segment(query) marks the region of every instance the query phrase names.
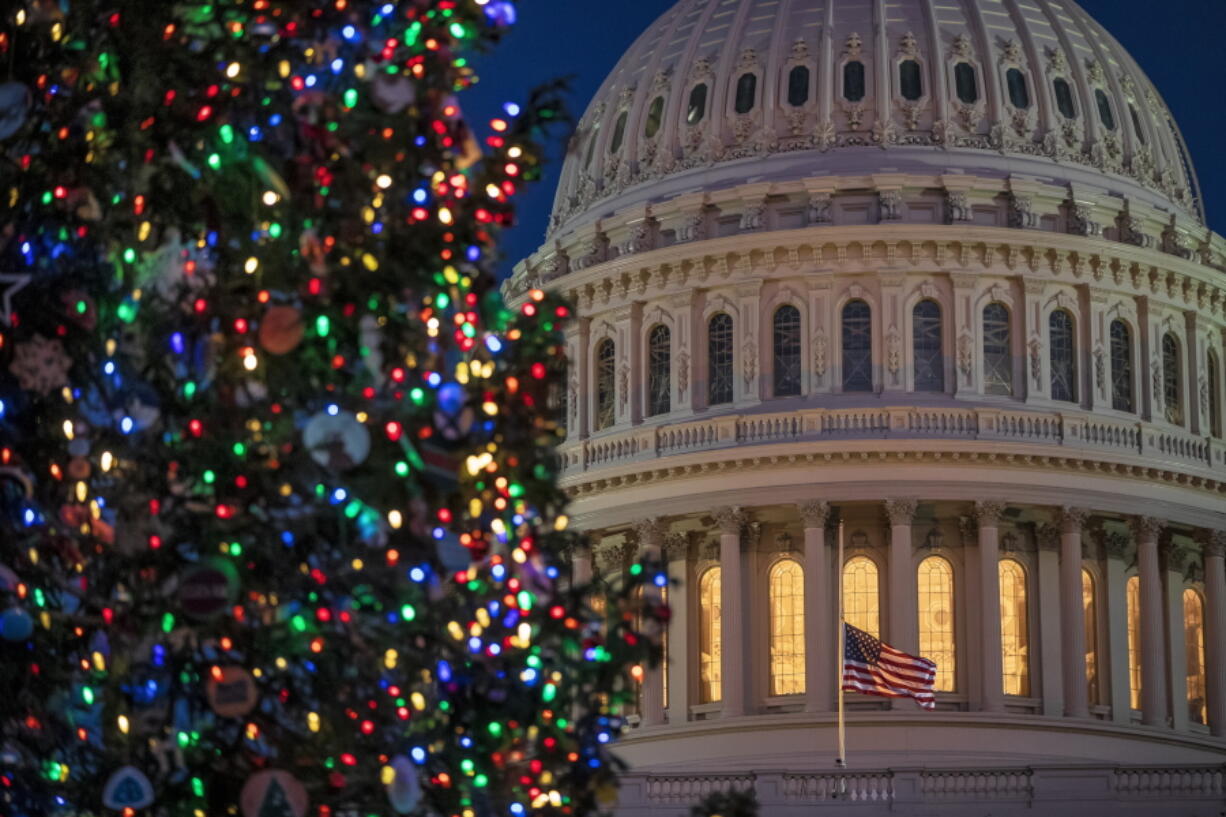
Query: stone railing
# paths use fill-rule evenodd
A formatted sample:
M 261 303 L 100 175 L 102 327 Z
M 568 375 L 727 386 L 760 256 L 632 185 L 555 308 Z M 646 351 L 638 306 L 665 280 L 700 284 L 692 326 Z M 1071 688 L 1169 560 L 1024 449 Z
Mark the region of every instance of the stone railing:
M 565 477 L 605 468 L 639 463 L 669 456 L 726 448 L 803 441 L 848 441 L 872 439 L 936 439 L 956 441 L 983 441 L 1096 453 L 1140 466 L 1189 470 L 1226 479 L 1226 442 L 1151 424 L 1105 419 L 1084 413 L 953 407 L 909 407 L 901 408 L 805 409 L 789 412 L 715 416 L 656 426 L 644 426 L 607 432 L 590 439 L 564 444 L 560 450 Z
M 631 772 L 623 776 L 618 816 L 679 817 L 702 798 L 720 791 L 754 791 L 761 806 L 762 817 L 789 817 L 808 813 L 805 808 L 841 813 L 840 808 L 864 817 L 877 814 L 937 814 L 944 808 L 965 808 L 976 802 L 996 817 L 1034 813 L 1034 809 L 1055 809 L 1048 813 L 1077 813 L 1079 817 L 1095 817 L 1120 814 L 1159 814 L 1145 810 L 1160 802 L 1178 806 L 1179 815 L 1216 817 L 1226 805 L 1224 785 L 1226 766 L 1167 767 L 1059 766 L 1026 768 L 950 769 L 899 768 L 882 770 L 810 772 L 757 771 L 740 773 L 662 774 Z

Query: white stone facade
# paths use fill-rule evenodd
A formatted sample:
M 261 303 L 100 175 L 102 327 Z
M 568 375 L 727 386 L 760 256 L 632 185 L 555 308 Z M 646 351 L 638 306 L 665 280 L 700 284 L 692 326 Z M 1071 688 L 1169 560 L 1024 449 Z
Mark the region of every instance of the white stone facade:
M 1143 73 L 1111 37 L 1068 0 L 984 0 L 952 4 L 913 0 L 683 0 L 633 46 L 586 113 L 562 183 L 549 243 L 518 267 L 506 290 L 516 300 L 540 286 L 570 296 L 578 312 L 566 335 L 571 366 L 564 390 L 564 485 L 574 498 L 573 520 L 590 535 L 591 550 L 575 557 L 578 578 L 597 572 L 614 581 L 634 552 L 664 553 L 673 577 L 667 672 L 649 671 L 623 755 L 631 764 L 618 812 L 629 817 L 681 817 L 704 792 L 752 786 L 770 817 L 853 810 L 866 815 L 1156 814 L 1219 815 L 1226 810 L 1226 271 L 1226 241 L 1203 226 L 1193 173 L 1170 115 Z M 843 522 L 848 559 L 866 556 L 876 568 L 881 638 L 911 653 L 922 648 L 917 569 L 935 554 L 952 570 L 952 634 L 957 666 L 935 712 L 849 694 L 849 772 L 834 769 L 837 598 L 834 520 Z M 773 696 L 771 569 L 785 559 L 803 570 L 803 692 Z M 707 568 L 720 568 L 720 697 L 704 702 L 700 583 Z M 1001 560 L 1024 575 L 1025 603 L 1008 626 L 1025 630 L 1025 650 L 1002 666 Z M 1186 590 L 1203 601 L 1204 702 L 1191 668 L 1184 607 Z M 856 60 L 866 69 L 862 100 L 844 99 L 844 68 Z M 1001 677 L 1022 662 L 1026 694 L 1008 694 Z M 686 122 L 694 86 L 706 83 L 705 116 Z M 1094 585 L 1093 621 L 1087 626 L 1082 582 Z M 791 71 L 809 68 L 804 97 Z

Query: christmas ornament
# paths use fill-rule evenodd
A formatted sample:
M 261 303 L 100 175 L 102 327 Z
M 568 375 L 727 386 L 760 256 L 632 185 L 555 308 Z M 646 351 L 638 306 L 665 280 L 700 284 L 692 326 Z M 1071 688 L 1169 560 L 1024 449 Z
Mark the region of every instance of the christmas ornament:
M 218 668 L 206 683 L 206 694 L 210 707 L 221 717 L 231 718 L 244 716 L 253 709 L 258 699 L 258 689 L 252 676 L 245 668 L 234 666 Z
M 15 82 L 0 83 L 0 140 L 5 139 L 17 132 L 24 123 L 29 105 L 29 92 L 25 85 Z
M 422 799 L 422 791 L 416 766 L 412 762 L 409 758 L 403 755 L 396 755 L 390 763 L 391 779 L 387 786 L 387 795 L 393 810 L 400 814 L 408 814 L 414 811 Z
M 467 440 L 476 418 L 475 410 L 465 403 L 466 396 L 462 387 L 456 383 L 447 383 L 440 388 L 438 394 L 438 408 L 434 413 L 434 425 L 442 439 L 450 443 L 458 443 Z
M 211 560 L 188 571 L 184 576 L 178 591 L 178 597 L 184 613 L 193 618 L 200 620 L 210 619 L 222 613 L 233 604 L 237 594 L 237 575 L 234 567 L 227 562 L 219 560 Z
M 48 339 L 39 334 L 27 340 L 16 344 L 13 357 L 9 365 L 10 372 L 17 376 L 21 388 L 45 396 L 65 386 L 72 362 L 64 350 L 62 343 L 56 339 Z
M 313 416 L 304 429 L 303 441 L 313 459 L 322 466 L 338 472 L 353 468 L 365 461 L 370 451 L 371 439 L 367 428 L 350 412 L 340 411 L 335 413 L 321 412 Z
M 18 607 L 11 607 L 0 613 L 0 637 L 13 642 L 24 642 L 32 635 L 34 628 L 34 620 L 26 610 Z
M 79 290 L 70 290 L 61 294 L 61 301 L 69 320 L 86 330 L 93 330 L 97 322 L 97 313 L 95 301 L 90 295 Z
M 260 347 L 272 355 L 285 355 L 297 347 L 304 337 L 305 330 L 299 309 L 289 306 L 272 306 L 266 310 L 260 322 L 258 337 Z
M 240 797 L 241 809 L 244 817 L 303 817 L 309 804 L 308 795 L 302 784 L 286 771 L 280 770 L 267 770 L 255 774 L 244 784 Z
M 147 776 L 137 768 L 129 765 L 121 768 L 112 774 L 106 784 L 102 797 L 103 805 L 107 808 L 119 811 L 146 808 L 154 803 L 154 790 Z

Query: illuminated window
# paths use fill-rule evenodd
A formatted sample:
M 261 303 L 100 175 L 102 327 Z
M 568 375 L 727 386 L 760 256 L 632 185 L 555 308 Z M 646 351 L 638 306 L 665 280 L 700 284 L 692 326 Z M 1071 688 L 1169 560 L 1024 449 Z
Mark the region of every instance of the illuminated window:
M 666 710 L 669 705 L 669 659 L 670 661 L 669 650 L 668 627 L 665 623 L 661 635 L 662 655 L 661 672 L 662 694 L 662 705 Z M 660 587 L 660 601 L 662 605 L 668 605 L 668 586 Z
M 667 326 L 657 325 L 650 331 L 648 339 L 648 416 L 667 414 L 670 410 L 671 382 L 671 332 Z
M 1183 408 L 1182 387 L 1180 375 L 1180 364 L 1179 343 L 1173 334 L 1167 332 L 1162 339 L 1162 357 L 1163 365 L 1162 369 L 1165 417 L 1168 422 L 1178 425 L 1183 423 Z
M 878 569 L 876 563 L 864 556 L 856 556 L 846 562 L 843 575 L 844 615 L 846 622 L 876 637 L 880 637 L 880 614 Z
M 1128 656 L 1130 691 L 1130 707 L 1138 711 L 1141 707 L 1141 687 L 1140 640 L 1140 602 L 1139 577 L 1133 576 L 1127 580 L 1126 589 Z
M 873 388 L 871 322 L 871 308 L 864 300 L 851 300 L 842 309 L 842 354 L 843 388 L 845 392 L 859 391 L 870 392 Z
M 1066 311 L 1058 309 L 1052 312 L 1049 319 L 1050 339 L 1050 373 L 1051 395 L 1053 400 L 1077 402 L 1077 385 L 1076 346 L 1073 317 Z
M 952 565 L 945 559 L 938 556 L 930 556 L 919 565 L 917 579 L 918 591 L 919 639 L 920 655 L 935 662 L 937 666 L 935 685 L 936 691 L 951 691 L 955 690 L 956 668 L 956 643 L 954 625 L 954 589 Z
M 783 305 L 775 312 L 773 324 L 774 374 L 774 396 L 779 397 L 801 395 L 801 319 L 799 309 L 790 305 Z
M 721 628 L 721 569 L 713 566 L 704 572 L 699 581 L 699 658 L 700 680 L 700 703 L 718 702 L 722 698 L 721 669 L 722 637 Z
M 595 387 L 596 395 L 596 415 L 595 430 L 599 431 L 611 427 L 615 420 L 615 343 L 610 339 L 605 339 L 597 346 Z
M 1112 401 L 1113 410 L 1131 412 L 1135 411 L 1133 373 L 1133 360 L 1131 330 L 1123 321 L 1113 320 L 1110 326 Z
M 1200 595 L 1196 590 L 1188 588 L 1183 592 L 1183 600 L 1187 687 L 1187 699 L 1189 718 L 1193 723 L 1207 724 L 1204 604 Z
M 1020 563 L 1007 558 L 999 563 L 1003 692 L 1008 695 L 1028 696 L 1030 692 L 1028 611 L 1026 574 Z
M 733 322 L 731 317 L 725 313 L 719 313 L 711 317 L 708 324 L 708 405 L 715 405 L 733 402 L 733 375 L 734 361 L 733 338 Z
M 1085 637 L 1085 663 L 1089 705 L 1096 705 L 1100 703 L 1099 690 L 1099 665 L 1097 635 L 1097 603 L 1094 579 L 1088 570 L 1082 569 L 1083 616 Z
M 1013 394 L 1013 365 L 1011 351 L 1010 311 L 1001 303 L 991 303 L 984 308 L 983 317 L 984 369 L 984 391 L 989 394 L 1008 395 Z
M 772 695 L 804 694 L 805 689 L 804 601 L 803 570 L 798 562 L 785 558 L 772 566 L 769 575 L 770 635 L 770 675 Z
M 935 391 L 939 392 L 944 390 L 944 365 L 942 353 L 942 320 L 940 307 L 934 300 L 921 300 L 913 309 L 913 347 L 914 386 L 916 391 Z

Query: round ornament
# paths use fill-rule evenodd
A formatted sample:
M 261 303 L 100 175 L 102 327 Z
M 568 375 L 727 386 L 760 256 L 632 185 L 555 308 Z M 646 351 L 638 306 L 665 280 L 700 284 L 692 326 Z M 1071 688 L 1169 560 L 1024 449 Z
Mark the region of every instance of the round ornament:
M 193 568 L 185 574 L 178 590 L 180 604 L 185 614 L 195 619 L 204 620 L 219 615 L 232 605 L 237 595 L 238 585 L 237 573 L 231 564 L 220 561 L 209 561 Z
M 303 440 L 312 457 L 317 463 L 334 471 L 348 470 L 362 463 L 369 454 L 371 443 L 369 431 L 351 412 L 342 411 L 335 414 L 320 412 L 309 420 L 303 432 Z
M 29 639 L 34 629 L 34 620 L 26 610 L 18 607 L 13 607 L 0 612 L 0 636 L 5 640 L 13 642 L 23 642 Z
M 146 808 L 154 803 L 153 787 L 146 775 L 136 767 L 128 765 L 121 768 L 112 774 L 106 784 L 103 794 L 103 803 L 106 808 L 119 811 Z
M 61 294 L 61 302 L 69 320 L 87 330 L 93 330 L 97 322 L 97 312 L 95 300 L 89 295 L 79 290 L 67 290 Z
M 396 755 L 390 763 L 393 775 L 387 787 L 387 792 L 390 805 L 399 814 L 407 814 L 412 812 L 416 809 L 422 798 L 422 790 L 417 769 L 410 759 L 403 755 Z
M 260 322 L 258 337 L 261 348 L 273 355 L 284 355 L 295 349 L 304 337 L 305 330 L 299 310 L 290 306 L 271 306 L 264 314 Z
M 29 91 L 25 85 L 15 82 L 0 83 L 0 139 L 5 139 L 14 134 L 25 123 L 30 100 Z
M 220 678 L 211 677 L 206 685 L 206 695 L 210 706 L 218 716 L 228 718 L 241 717 L 253 710 L 258 700 L 258 689 L 252 676 L 246 669 L 236 666 L 229 666 L 220 669 Z
M 448 443 L 461 443 L 467 439 L 477 417 L 471 405 L 467 405 L 463 387 L 455 383 L 447 383 L 440 388 L 438 394 L 438 407 L 434 414 L 434 425 L 442 440 Z
M 21 388 L 28 391 L 33 391 L 45 396 L 65 385 L 72 362 L 59 340 L 46 338 L 41 335 L 36 335 L 28 340 L 16 344 L 9 369 L 18 379 Z
M 240 797 L 240 805 L 244 817 L 303 817 L 309 804 L 308 795 L 303 785 L 287 772 L 282 770 L 269 770 L 256 773 L 244 784 Z

